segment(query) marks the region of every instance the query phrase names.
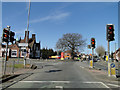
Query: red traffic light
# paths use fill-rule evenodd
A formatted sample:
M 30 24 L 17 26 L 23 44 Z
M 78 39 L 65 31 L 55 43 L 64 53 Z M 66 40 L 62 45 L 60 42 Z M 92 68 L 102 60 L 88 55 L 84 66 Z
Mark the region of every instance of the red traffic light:
M 112 29 L 112 27 L 109 27 L 109 29 Z
M 95 41 L 93 38 L 92 41 Z

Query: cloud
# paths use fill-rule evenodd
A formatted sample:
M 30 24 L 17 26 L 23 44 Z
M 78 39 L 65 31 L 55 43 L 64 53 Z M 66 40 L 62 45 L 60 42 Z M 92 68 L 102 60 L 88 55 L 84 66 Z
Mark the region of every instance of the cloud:
M 50 20 L 51 21 L 61 20 L 69 16 L 71 14 L 68 12 L 58 12 L 60 13 L 56 12 L 52 14 L 41 18 L 35 19 L 30 21 L 30 23 L 36 23 Z

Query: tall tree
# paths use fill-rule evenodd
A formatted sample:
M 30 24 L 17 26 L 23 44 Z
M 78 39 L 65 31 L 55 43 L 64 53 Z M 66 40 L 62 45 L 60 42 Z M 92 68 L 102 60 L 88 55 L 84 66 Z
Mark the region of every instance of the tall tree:
M 101 57 L 105 54 L 105 50 L 103 46 L 99 46 L 95 49 L 97 50 L 95 50 L 99 57 Z
M 82 35 L 78 33 L 66 33 L 68 34 L 63 34 L 63 37 L 58 40 L 56 44 L 56 48 L 59 50 L 63 51 L 63 52 L 67 50 L 71 50 L 71 54 L 73 60 L 74 59 L 75 53 L 76 52 L 83 48 L 83 45 L 84 47 L 86 43 L 84 42 L 87 41 L 82 39 Z

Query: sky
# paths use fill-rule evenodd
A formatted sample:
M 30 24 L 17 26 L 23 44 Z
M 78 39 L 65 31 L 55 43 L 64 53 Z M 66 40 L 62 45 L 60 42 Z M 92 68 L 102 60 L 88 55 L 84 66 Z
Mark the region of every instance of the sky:
M 110 49 L 111 51 L 115 51 L 115 42 L 117 45 L 116 47 L 118 47 L 118 4 L 117 2 L 31 2 L 30 15 L 30 27 L 29 25 L 30 36 L 28 37 L 31 37 L 32 33 L 35 33 L 36 35 L 37 42 L 41 41 L 41 45 L 43 49 L 43 47 L 52 48 L 55 50 L 55 45 L 59 38 L 61 38 L 63 34 L 70 33 L 78 33 L 82 35 L 83 39 L 85 39 L 87 44 L 82 52 L 87 53 L 91 53 L 91 49 L 87 49 L 87 45 L 90 45 L 90 41 L 92 37 L 94 37 L 96 41 L 96 48 L 101 45 L 105 48 L 106 52 L 107 50 L 106 30 L 106 24 L 114 24 L 115 28 L 115 41 L 111 41 L 110 44 Z M 7 25 L 11 26 L 11 30 L 15 32 L 15 38 L 17 38 L 24 37 L 24 33 L 27 27 L 27 23 L 28 11 L 29 3 L 27 2 L 3 2 L 2 5 L 2 30 L 4 27 L 5 29 Z M 2 32 L 0 32 L 0 35 L 2 35 Z

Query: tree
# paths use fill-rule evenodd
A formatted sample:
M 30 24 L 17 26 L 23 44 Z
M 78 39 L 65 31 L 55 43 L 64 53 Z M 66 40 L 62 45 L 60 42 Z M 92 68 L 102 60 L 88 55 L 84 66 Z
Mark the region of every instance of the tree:
M 51 56 L 53 56 L 57 55 L 57 52 L 52 49 L 43 48 L 42 50 L 41 48 L 41 51 L 42 55 L 41 55 L 43 59 L 47 59 Z
M 101 57 L 105 54 L 105 50 L 103 46 L 98 46 L 96 49 L 96 53 L 97 53 L 99 57 Z
M 74 59 L 75 53 L 76 52 L 78 52 L 81 48 L 82 50 L 83 46 L 85 46 L 86 43 L 84 42 L 87 41 L 82 39 L 82 35 L 77 33 L 66 33 L 68 34 L 63 34 L 63 37 L 58 40 L 56 44 L 56 48 L 60 51 L 64 51 L 63 52 L 67 50 L 71 50 L 71 55 L 73 60 Z

